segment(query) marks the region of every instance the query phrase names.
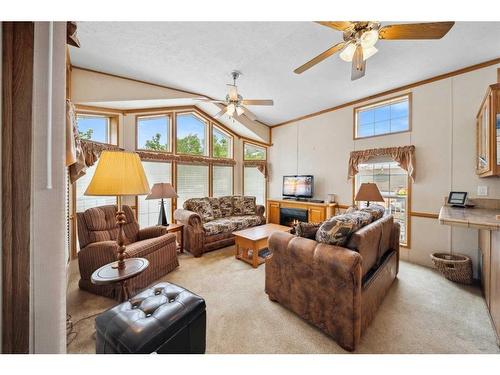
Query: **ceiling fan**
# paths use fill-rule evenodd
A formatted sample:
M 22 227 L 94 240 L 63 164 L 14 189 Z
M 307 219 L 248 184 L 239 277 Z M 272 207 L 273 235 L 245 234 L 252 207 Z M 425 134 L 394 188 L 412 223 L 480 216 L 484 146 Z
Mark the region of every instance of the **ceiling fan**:
M 375 45 L 379 39 L 388 40 L 438 39 L 443 38 L 453 26 L 455 22 L 440 22 L 405 24 L 397 24 L 382 26 L 379 22 L 369 21 L 320 21 L 319 24 L 343 32 L 343 42 L 338 43 L 293 71 L 300 74 L 337 52 L 341 51 L 339 57 L 346 62 L 352 62 L 352 67 L 351 80 L 359 79 L 365 75 L 366 65 L 366 59 L 374 55 L 378 51 Z
M 217 118 L 225 114 L 226 114 L 230 117 L 237 117 L 244 114 L 251 120 L 255 121 L 258 118 L 244 106 L 253 105 L 261 105 L 270 106 L 274 105 L 273 100 L 244 99 L 238 92 L 236 81 L 242 74 L 241 72 L 236 70 L 230 73 L 233 79 L 233 84 L 227 84 L 228 88 L 228 93 L 225 98 L 220 100 L 204 99 L 197 99 L 199 100 L 207 102 L 222 104 L 226 106 L 214 116 Z

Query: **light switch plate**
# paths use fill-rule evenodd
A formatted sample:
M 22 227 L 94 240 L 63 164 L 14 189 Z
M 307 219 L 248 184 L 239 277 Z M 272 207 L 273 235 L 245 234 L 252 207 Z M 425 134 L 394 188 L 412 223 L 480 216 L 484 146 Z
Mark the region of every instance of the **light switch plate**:
M 488 194 L 488 186 L 483 185 L 479 185 L 477 188 L 477 195 L 480 196 L 487 196 Z

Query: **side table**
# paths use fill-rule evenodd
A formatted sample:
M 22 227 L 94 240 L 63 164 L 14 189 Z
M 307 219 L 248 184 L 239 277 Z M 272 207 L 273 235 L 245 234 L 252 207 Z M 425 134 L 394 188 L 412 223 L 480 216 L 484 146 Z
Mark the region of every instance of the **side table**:
M 119 298 L 120 303 L 130 298 L 129 291 L 127 285 L 127 281 L 141 273 L 149 266 L 149 260 L 142 258 L 129 258 L 124 260 L 125 262 L 125 268 L 121 270 L 117 268 L 118 262 L 109 263 L 101 267 L 94 272 L 91 277 L 91 283 L 98 285 L 109 285 L 117 283 L 121 284 L 121 292 Z
M 179 233 L 179 252 L 182 253 L 184 252 L 184 239 L 183 230 L 184 224 L 172 223 L 171 223 L 166 226 L 168 234 L 169 233 Z

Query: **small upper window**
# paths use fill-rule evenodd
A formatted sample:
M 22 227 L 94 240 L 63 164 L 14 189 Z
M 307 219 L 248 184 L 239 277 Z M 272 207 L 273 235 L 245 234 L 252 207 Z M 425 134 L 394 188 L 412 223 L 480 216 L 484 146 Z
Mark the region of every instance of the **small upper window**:
M 212 132 L 212 147 L 213 151 L 212 152 L 212 156 L 218 158 L 232 158 L 232 137 L 225 132 L 214 126 L 213 125 Z
M 184 114 L 179 114 L 176 119 L 177 123 L 176 134 L 177 138 L 176 147 L 176 152 L 182 154 L 203 155 L 208 157 L 207 136 L 207 130 L 208 126 L 206 121 L 193 113 L 188 113 Z
M 410 96 L 406 95 L 400 97 L 388 100 L 378 103 L 356 108 L 355 111 L 355 138 L 362 138 L 394 133 L 410 131 Z
M 94 141 L 104 143 L 110 143 L 110 118 L 106 116 L 81 114 L 77 114 L 77 124 L 78 134 L 81 139 Z
M 137 118 L 137 149 L 165 152 L 170 151 L 170 116 L 166 115 L 159 115 L 155 116 L 145 116 Z
M 266 148 L 245 142 L 244 145 L 244 160 L 266 160 Z

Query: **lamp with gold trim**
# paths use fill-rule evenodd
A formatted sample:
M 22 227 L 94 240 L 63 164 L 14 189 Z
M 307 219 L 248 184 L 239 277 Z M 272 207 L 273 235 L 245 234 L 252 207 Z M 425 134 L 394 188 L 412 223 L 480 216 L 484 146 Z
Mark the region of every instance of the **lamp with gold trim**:
M 149 193 L 149 185 L 140 159 L 137 153 L 122 151 L 103 151 L 98 162 L 95 173 L 90 183 L 85 192 L 85 195 L 92 196 L 117 196 L 117 207 L 116 218 L 119 229 L 118 236 L 116 241 L 118 246 L 118 269 L 125 269 L 124 254 L 125 249 L 124 242 L 124 235 L 123 226 L 126 222 L 126 218 L 122 208 L 122 197 L 127 196 L 145 195 Z

